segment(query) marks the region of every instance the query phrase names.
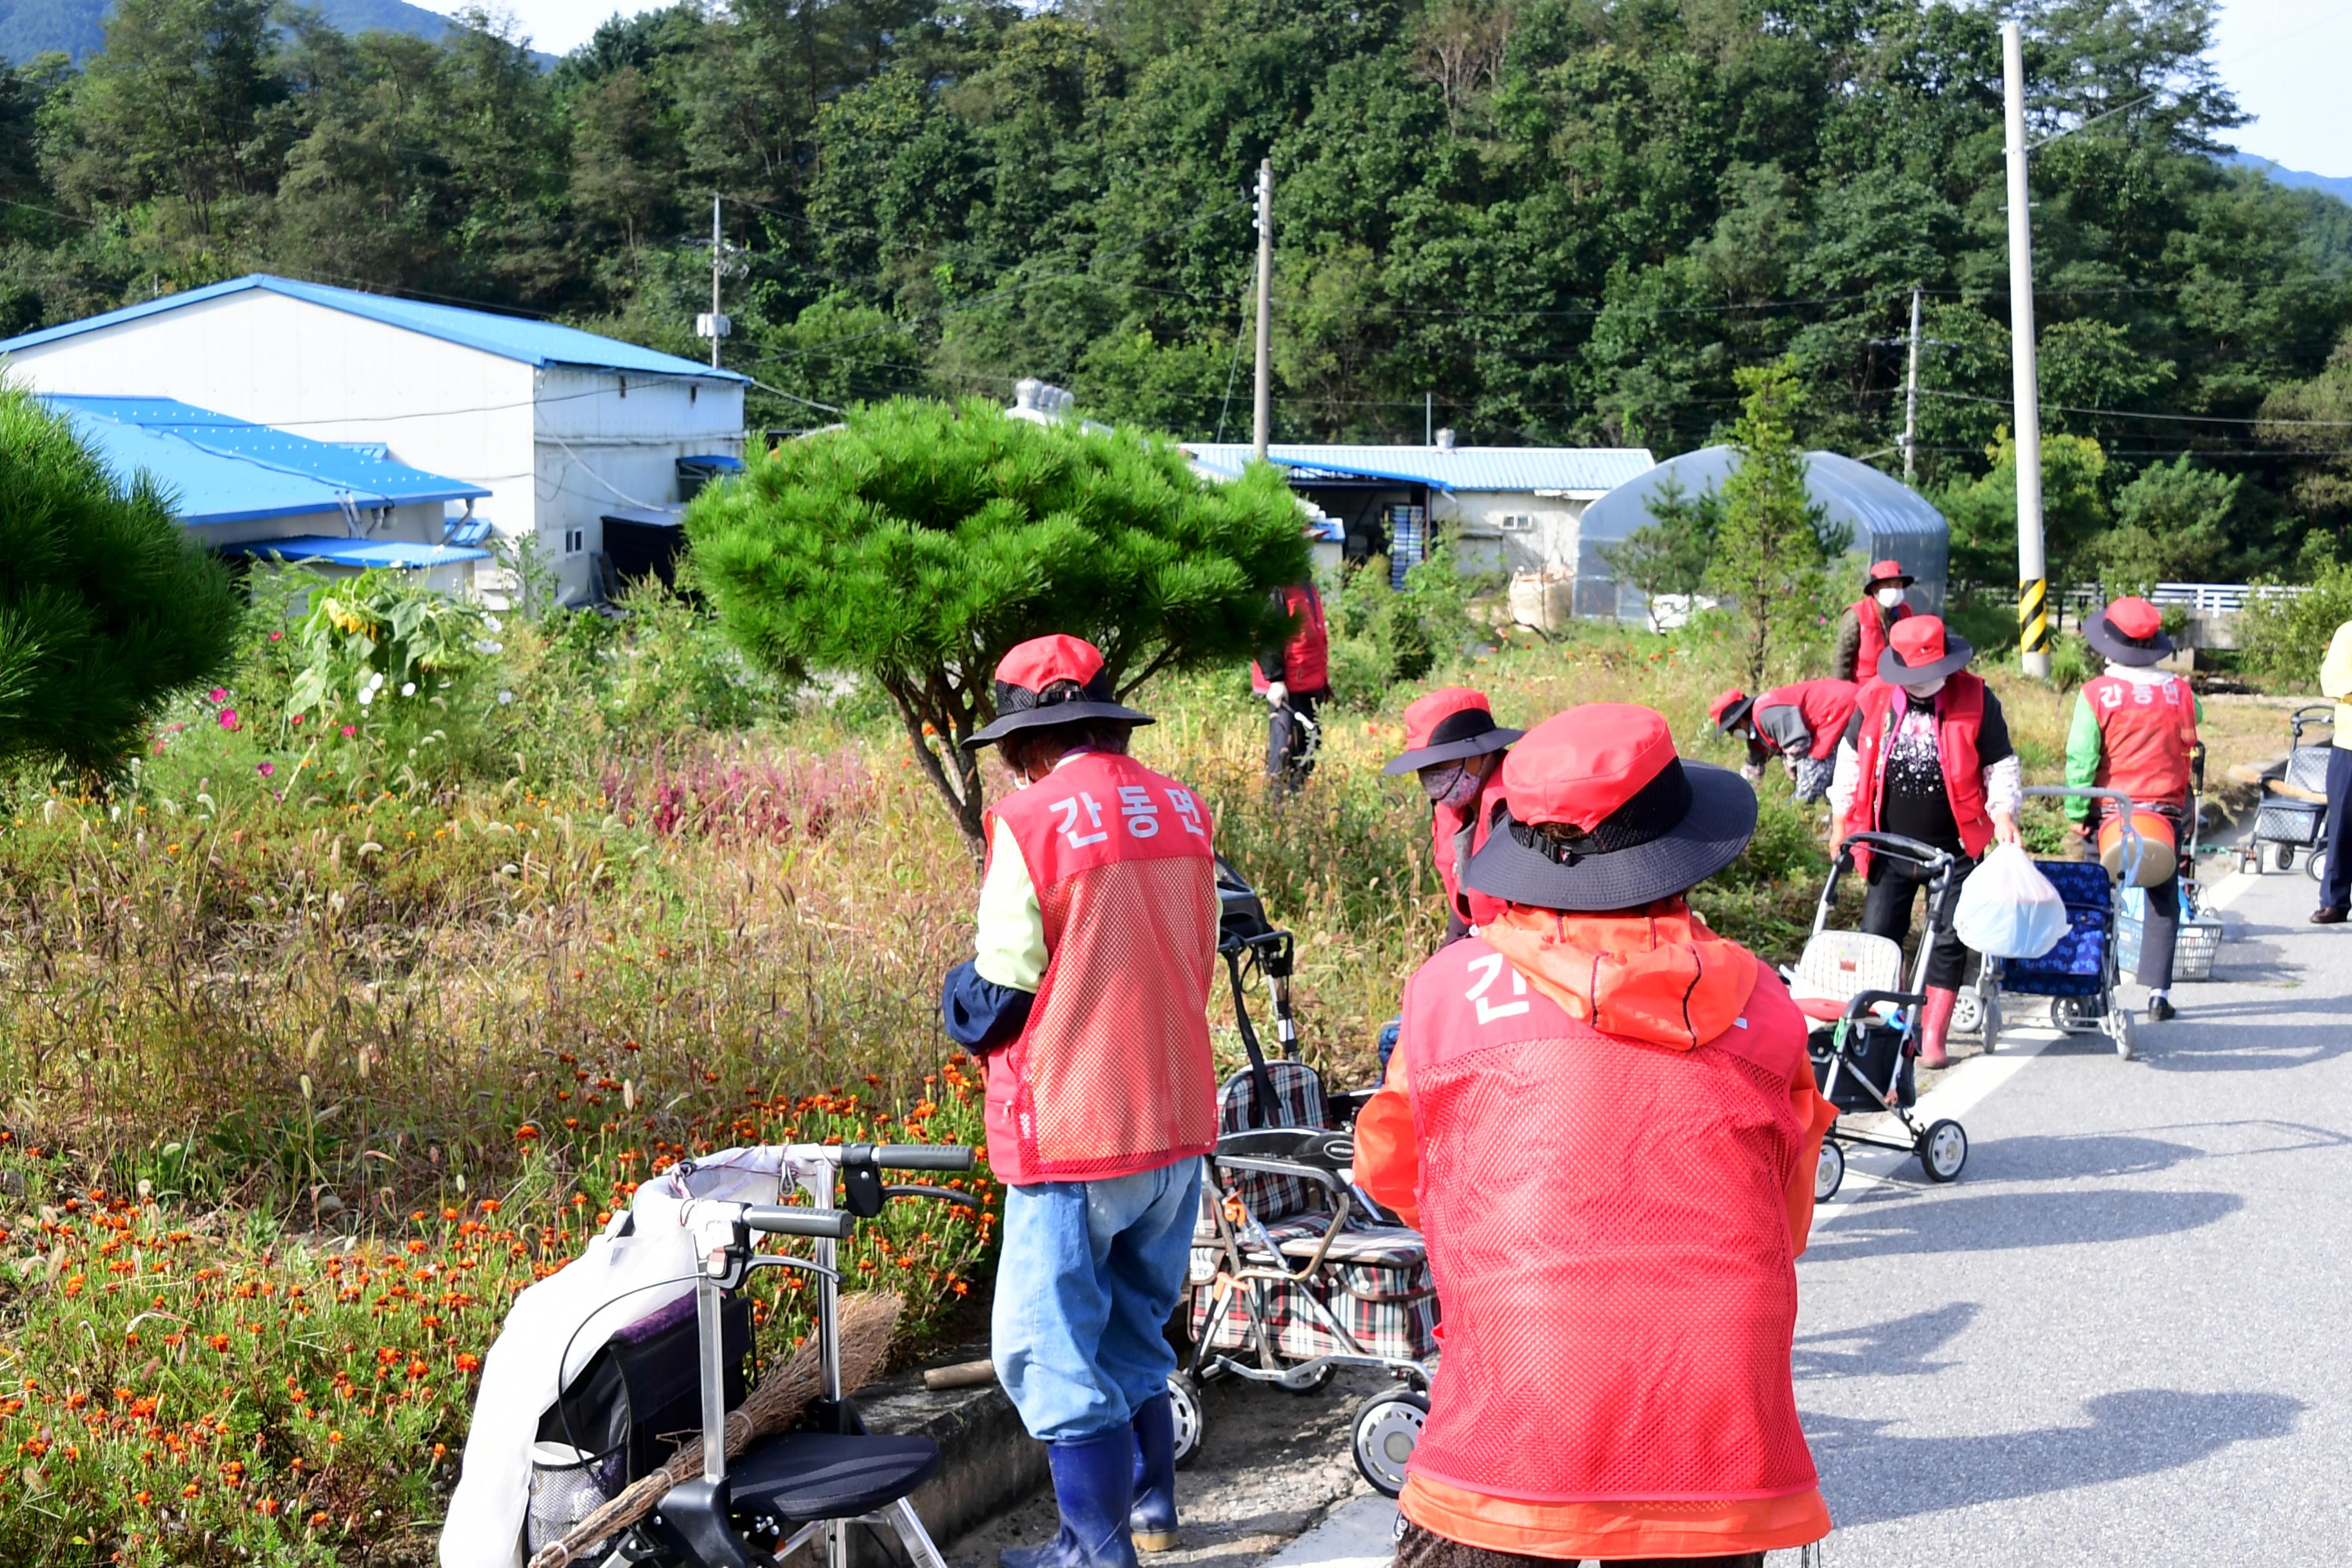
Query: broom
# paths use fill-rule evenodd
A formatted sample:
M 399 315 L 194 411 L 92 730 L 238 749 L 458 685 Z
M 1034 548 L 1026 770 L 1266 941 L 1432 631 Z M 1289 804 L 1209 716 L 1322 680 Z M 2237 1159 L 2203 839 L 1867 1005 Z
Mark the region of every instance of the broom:
M 642 1520 L 672 1487 L 702 1473 L 701 1440 L 698 1434 L 686 1441 L 664 1467 L 640 1479 L 530 1558 L 527 1568 L 564 1568 L 619 1531 Z M 725 1420 L 726 1451 L 730 1458 L 741 1453 L 754 1438 L 786 1429 L 824 1390 L 821 1349 L 814 1340 L 801 1346 L 781 1367 L 772 1370 Z M 872 1380 L 884 1366 L 903 1301 L 897 1293 L 878 1292 L 849 1295 L 840 1300 L 838 1334 L 843 1393 L 850 1394 Z

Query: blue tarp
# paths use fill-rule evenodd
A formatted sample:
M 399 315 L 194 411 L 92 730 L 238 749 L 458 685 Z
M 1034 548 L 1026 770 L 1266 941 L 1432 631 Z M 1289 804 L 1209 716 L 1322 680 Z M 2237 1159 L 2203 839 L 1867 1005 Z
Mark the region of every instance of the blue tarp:
M 379 567 L 415 570 L 489 558 L 489 552 L 478 548 L 326 536 L 303 536 L 295 538 L 243 542 L 220 546 L 221 552 L 263 559 L 274 556 L 289 562 L 313 562 L 360 568 Z

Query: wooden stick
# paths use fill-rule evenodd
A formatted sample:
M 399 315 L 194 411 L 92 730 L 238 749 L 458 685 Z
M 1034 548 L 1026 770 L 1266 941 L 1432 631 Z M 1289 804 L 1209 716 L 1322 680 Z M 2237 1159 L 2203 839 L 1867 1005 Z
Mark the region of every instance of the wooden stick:
M 941 1391 L 986 1385 L 997 1382 L 997 1374 L 992 1361 L 984 1359 L 925 1370 L 921 1376 L 926 1390 Z
M 672 1487 L 702 1472 L 699 1433 L 687 1439 L 664 1467 L 639 1479 L 530 1558 L 528 1568 L 566 1568 L 619 1531 L 643 1519 Z M 823 1363 L 814 1338 L 761 1381 L 726 1421 L 726 1453 L 732 1458 L 756 1437 L 784 1430 L 823 1393 Z M 843 1392 L 848 1394 L 872 1381 L 885 1364 L 903 1300 L 895 1292 L 857 1293 L 841 1299 L 839 1339 Z

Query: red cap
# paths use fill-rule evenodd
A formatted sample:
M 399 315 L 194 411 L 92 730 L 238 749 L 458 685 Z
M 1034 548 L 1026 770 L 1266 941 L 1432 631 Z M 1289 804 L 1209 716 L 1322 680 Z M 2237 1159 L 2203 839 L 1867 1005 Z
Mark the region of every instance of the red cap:
M 1531 729 L 1505 759 L 1501 778 L 1513 817 L 1530 826 L 1565 824 L 1588 832 L 1616 811 L 1677 758 L 1667 720 L 1656 710 L 1633 703 L 1589 703 L 1571 708 Z
M 1872 563 L 1868 570 L 1865 585 L 1885 580 L 1899 580 L 1906 583 L 1911 580 L 1897 560 L 1888 559 Z
M 1735 687 L 1725 691 L 1715 700 L 1709 709 L 1709 719 L 1720 725 L 1724 716 L 1731 708 L 1746 700 L 1746 693 Z
M 995 680 L 1038 693 L 1055 681 L 1068 680 L 1084 687 L 1104 669 L 1105 660 L 1100 651 L 1088 641 L 1064 634 L 1055 634 L 1024 641 L 1005 653 L 993 673 Z
M 2139 596 L 2126 596 L 2113 600 L 2105 606 L 2105 616 L 2109 625 L 2124 637 L 2139 640 L 2152 638 L 2161 628 L 2161 613 L 2153 604 Z
M 1439 743 L 1435 732 L 1445 720 L 1465 712 L 1492 713 L 1489 700 L 1485 692 L 1467 687 L 1447 687 L 1433 691 L 1413 701 L 1404 710 L 1407 751 L 1419 750 Z
M 1915 668 L 1937 662 L 1946 657 L 1946 627 L 1940 616 L 1915 615 L 1897 621 L 1888 634 L 1889 644 L 1906 666 Z

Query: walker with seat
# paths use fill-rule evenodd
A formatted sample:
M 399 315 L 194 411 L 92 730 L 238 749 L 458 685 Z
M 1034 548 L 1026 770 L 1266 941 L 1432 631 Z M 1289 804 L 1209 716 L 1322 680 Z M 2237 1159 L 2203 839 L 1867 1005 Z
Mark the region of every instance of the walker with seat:
M 1256 895 L 1231 866 L 1219 859 L 1220 952 L 1226 965 L 1247 1064 L 1221 1086 L 1219 1143 L 1205 1159 L 1202 1209 L 1194 1236 L 1184 1318 L 1192 1345 L 1187 1361 L 1169 1381 L 1180 1467 L 1197 1455 L 1203 1433 L 1202 1386 L 1229 1376 L 1307 1395 L 1325 1389 L 1341 1366 L 1380 1369 L 1398 1383 L 1363 1401 L 1352 1427 L 1352 1457 L 1367 1481 L 1390 1497 L 1398 1494 L 1427 1412 L 1439 1307 L 1424 1240 L 1352 1184 L 1353 1141 L 1347 1128 L 1370 1090 L 1328 1096 L 1321 1076 L 1301 1059 L 1288 992 L 1295 944 L 1291 933 L 1272 927 Z M 1265 979 L 1280 1056 L 1266 1058 L 1249 1013 L 1244 973 L 1252 969 Z
M 1839 847 L 1816 909 L 1813 929 L 1797 964 L 1782 971 L 1793 1001 L 1812 1024 L 1808 1044 L 1818 1089 L 1842 1113 L 1823 1140 L 1815 1182 L 1816 1202 L 1825 1202 L 1837 1192 L 1844 1177 L 1847 1144 L 1881 1148 L 1916 1155 L 1930 1182 L 1946 1184 L 1958 1178 L 1968 1158 L 1968 1137 L 1958 1121 L 1944 1118 L 1924 1126 L 1910 1113 L 1916 1098 L 1914 1067 L 1929 960 L 1937 936 L 1950 931 L 1958 885 L 1956 856 L 1904 836 L 1867 831 L 1848 835 Z M 1908 988 L 1903 986 L 1904 955 L 1900 943 L 1881 935 L 1829 929 L 1839 881 L 1854 868 L 1857 848 L 1916 869 L 1927 890 L 1927 914 Z M 1848 1114 L 1892 1115 L 1898 1130 L 1860 1129 L 1848 1123 Z M 1999 1026 L 1988 1016 L 1988 1038 Z

